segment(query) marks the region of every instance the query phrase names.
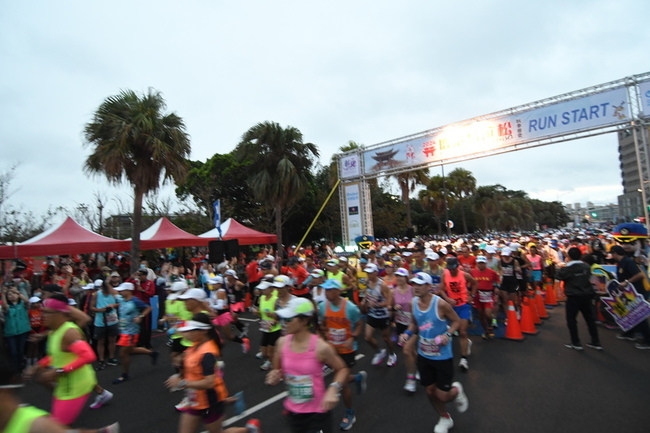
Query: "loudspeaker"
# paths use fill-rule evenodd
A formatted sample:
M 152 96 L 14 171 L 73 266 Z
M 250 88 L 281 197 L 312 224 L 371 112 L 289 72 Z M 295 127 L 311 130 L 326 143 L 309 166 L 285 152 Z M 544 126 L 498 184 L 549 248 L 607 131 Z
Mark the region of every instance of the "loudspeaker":
M 408 227 L 406 233 L 406 237 L 410 239 L 411 241 L 415 236 L 415 231 L 413 227 Z
M 232 239 L 233 240 L 219 241 L 211 241 L 208 243 L 209 251 L 209 263 L 220 263 L 233 257 L 239 257 L 239 247 L 238 240 Z

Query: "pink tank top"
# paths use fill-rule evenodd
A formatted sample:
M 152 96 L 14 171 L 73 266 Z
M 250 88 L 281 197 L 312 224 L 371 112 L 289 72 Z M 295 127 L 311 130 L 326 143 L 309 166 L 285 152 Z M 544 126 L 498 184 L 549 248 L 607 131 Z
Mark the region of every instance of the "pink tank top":
M 530 261 L 532 266 L 532 270 L 542 270 L 541 261 L 541 256 L 539 255 L 531 256 L 533 255 L 527 255 L 528 260 Z
M 325 393 L 325 387 L 323 375 L 322 364 L 318 359 L 316 353 L 316 344 L 318 338 L 315 334 L 311 336 L 308 350 L 303 353 L 295 353 L 290 348 L 293 335 L 287 335 L 281 354 L 281 362 L 284 375 L 284 380 L 287 387 L 288 395 L 284 402 L 285 409 L 294 413 L 321 413 L 326 411 L 321 406 Z

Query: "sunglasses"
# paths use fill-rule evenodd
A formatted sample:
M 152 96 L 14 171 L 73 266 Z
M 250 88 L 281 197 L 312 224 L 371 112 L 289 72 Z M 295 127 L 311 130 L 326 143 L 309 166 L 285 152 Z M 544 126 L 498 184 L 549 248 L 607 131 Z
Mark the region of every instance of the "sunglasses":
M 288 323 L 289 323 L 294 320 L 297 316 L 293 316 L 295 317 L 285 318 L 280 318 L 281 322 Z

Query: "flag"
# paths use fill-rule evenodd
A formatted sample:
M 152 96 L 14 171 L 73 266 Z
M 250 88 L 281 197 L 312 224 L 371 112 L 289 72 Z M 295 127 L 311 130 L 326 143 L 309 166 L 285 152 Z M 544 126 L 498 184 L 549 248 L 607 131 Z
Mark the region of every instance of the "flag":
M 216 200 L 213 204 L 214 212 L 214 223 L 219 233 L 219 237 L 222 237 L 222 232 L 220 227 L 221 223 L 221 215 L 220 204 L 220 200 Z

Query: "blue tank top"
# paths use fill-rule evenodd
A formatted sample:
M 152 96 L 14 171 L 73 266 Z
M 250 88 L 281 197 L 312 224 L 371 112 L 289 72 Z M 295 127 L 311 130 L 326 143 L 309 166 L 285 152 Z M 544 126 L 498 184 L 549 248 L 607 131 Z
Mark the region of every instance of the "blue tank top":
M 418 354 L 425 358 L 433 360 L 445 360 L 453 357 L 451 339 L 447 345 L 440 346 L 435 343 L 435 337 L 445 333 L 448 328 L 446 320 L 442 320 L 438 314 L 438 303 L 441 298 L 434 294 L 428 308 L 423 311 L 419 309 L 418 304 L 419 298 L 413 298 L 413 315 L 418 327 L 419 336 L 417 350 Z

